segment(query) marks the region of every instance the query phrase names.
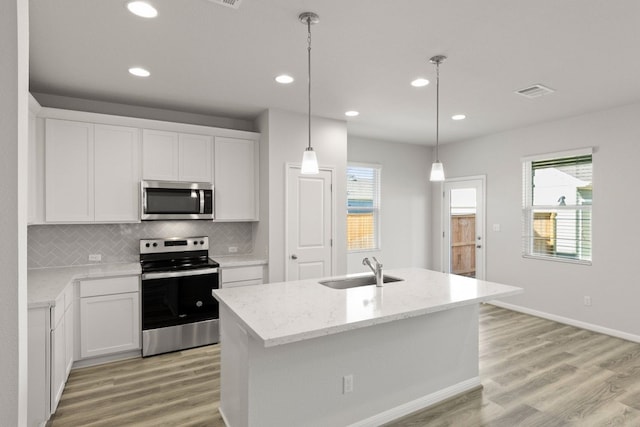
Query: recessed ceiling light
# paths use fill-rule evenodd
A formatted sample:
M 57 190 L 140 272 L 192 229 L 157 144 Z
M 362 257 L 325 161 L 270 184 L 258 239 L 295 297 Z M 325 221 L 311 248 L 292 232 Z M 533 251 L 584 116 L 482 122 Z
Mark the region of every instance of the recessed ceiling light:
M 135 76 L 142 77 L 146 77 L 150 76 L 150 72 L 147 70 L 143 68 L 137 67 L 133 67 L 128 69 L 129 73 Z
M 350 111 L 345 112 L 345 115 L 349 117 L 354 117 L 359 115 L 360 113 L 357 111 L 352 110 Z
M 423 87 L 428 85 L 429 84 L 429 80 L 422 78 L 417 78 L 411 82 L 411 85 L 414 87 Z
M 288 75 L 283 74 L 276 77 L 275 80 L 279 83 L 284 84 L 288 84 L 293 82 L 294 80 L 294 78 Z
M 464 120 L 466 117 L 466 115 L 462 114 L 457 114 L 450 117 L 454 120 Z
M 130 12 L 138 16 L 146 18 L 152 18 L 156 17 L 158 13 L 156 9 L 150 4 L 146 2 L 142 1 L 133 1 L 128 3 L 127 2 L 127 7 Z

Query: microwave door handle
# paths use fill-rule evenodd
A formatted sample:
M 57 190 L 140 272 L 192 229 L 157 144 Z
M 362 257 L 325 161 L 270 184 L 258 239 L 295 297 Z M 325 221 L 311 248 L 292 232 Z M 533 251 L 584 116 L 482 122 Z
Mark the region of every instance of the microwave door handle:
M 204 190 L 199 190 L 199 196 L 200 210 L 200 214 L 204 214 L 205 212 L 205 201 Z
M 148 210 L 147 193 L 147 191 L 143 188 L 142 192 L 143 210 L 143 214 L 146 214 Z

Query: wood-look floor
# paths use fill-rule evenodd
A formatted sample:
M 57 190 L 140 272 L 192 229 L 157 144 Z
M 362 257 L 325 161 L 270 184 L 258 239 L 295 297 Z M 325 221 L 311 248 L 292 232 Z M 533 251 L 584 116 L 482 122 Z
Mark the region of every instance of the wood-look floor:
M 483 389 L 468 393 L 441 404 L 406 417 L 388 425 L 396 427 L 423 426 L 503 426 L 507 427 L 604 426 L 640 426 L 640 344 L 634 343 L 488 305 L 482 305 L 480 319 L 480 372 Z M 217 410 L 219 402 L 219 346 L 215 345 L 144 359 L 136 359 L 72 371 L 57 411 L 48 427 L 76 426 L 225 426 Z

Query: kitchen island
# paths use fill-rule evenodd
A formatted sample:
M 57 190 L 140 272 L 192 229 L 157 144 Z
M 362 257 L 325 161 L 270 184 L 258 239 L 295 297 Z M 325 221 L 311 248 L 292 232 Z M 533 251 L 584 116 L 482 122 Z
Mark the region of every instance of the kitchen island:
M 478 372 L 478 306 L 480 302 L 511 296 L 523 292 L 520 288 L 421 269 L 399 269 L 384 272 L 404 280 L 385 284 L 384 287 L 366 286 L 347 289 L 333 289 L 319 284 L 318 279 L 287 282 L 212 291 L 220 303 L 221 345 L 221 387 L 220 410 L 228 427 L 293 425 L 300 426 L 370 426 L 379 425 L 461 393 L 480 387 Z

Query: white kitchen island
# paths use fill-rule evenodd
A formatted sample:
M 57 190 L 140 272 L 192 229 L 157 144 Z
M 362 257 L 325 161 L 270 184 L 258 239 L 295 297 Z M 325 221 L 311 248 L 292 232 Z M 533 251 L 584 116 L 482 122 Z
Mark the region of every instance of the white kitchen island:
M 341 290 L 323 286 L 315 279 L 218 290 L 212 292 L 220 303 L 221 347 L 221 387 L 220 410 L 228 427 L 257 426 L 372 426 L 379 425 L 461 393 L 481 386 L 478 374 L 478 307 L 481 302 L 522 293 L 520 288 L 421 269 L 399 269 L 384 272 L 404 281 L 385 283 L 384 287 L 366 286 Z

